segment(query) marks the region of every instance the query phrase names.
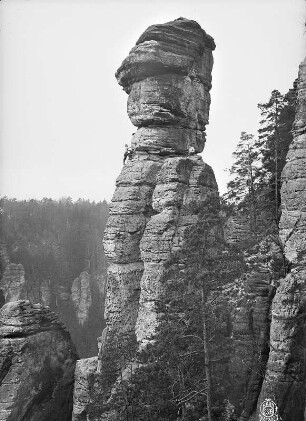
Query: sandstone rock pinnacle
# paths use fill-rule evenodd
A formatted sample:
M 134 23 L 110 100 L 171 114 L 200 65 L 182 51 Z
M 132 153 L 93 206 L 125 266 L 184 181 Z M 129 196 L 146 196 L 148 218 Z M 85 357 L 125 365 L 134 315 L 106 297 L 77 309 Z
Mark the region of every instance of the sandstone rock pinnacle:
M 155 305 L 164 288 L 161 282 L 165 264 L 175 249 L 179 248 L 184 240 L 184 230 L 196 221 L 196 211 L 186 210 L 189 204 L 194 201 L 200 209 L 211 195 L 217 195 L 217 188 L 213 172 L 197 155 L 187 157 L 188 149 L 193 146 L 196 152 L 203 151 L 205 136 L 205 126 L 208 122 L 212 63 L 212 51 L 215 47 L 214 42 L 196 22 L 180 18 L 168 23 L 149 27 L 139 39 L 116 73 L 118 81 L 129 95 L 128 102 L 128 114 L 132 122 L 138 129 L 131 140 L 135 153 L 133 159 L 127 162 L 117 180 L 117 185 L 110 207 L 110 215 L 104 237 L 104 248 L 110 263 L 106 315 L 109 334 L 113 332 L 136 335 L 138 342 L 145 341 L 152 337 L 157 321 Z
M 199 211 L 219 196 L 213 170 L 196 154 L 203 151 L 205 140 L 205 127 L 208 122 L 210 100 L 211 74 L 213 62 L 212 51 L 215 47 L 213 40 L 195 21 L 180 18 L 164 24 L 150 26 L 141 36 L 116 73 L 118 82 L 128 94 L 128 116 L 137 129 L 132 138 L 133 157 L 126 161 L 116 182 L 116 188 L 109 209 L 109 218 L 104 234 L 104 250 L 109 262 L 105 311 L 106 327 L 102 335 L 97 365 L 98 369 L 91 382 L 83 379 L 84 375 L 79 375 L 75 388 L 75 401 L 80 403 L 73 419 L 82 420 L 86 413 L 90 420 L 98 420 L 104 410 L 100 405 L 111 396 L 117 382 L 118 369 L 124 371 L 127 363 L 133 360 L 137 349 L 144 347 L 149 342 L 153 343 L 159 322 L 158 303 L 169 295 L 167 287 L 166 268 L 174 254 L 181 250 L 184 244 L 186 231 L 197 222 Z M 84 390 L 84 385 L 90 389 L 84 392 L 86 396 L 85 403 L 78 398 L 80 390 Z M 91 387 L 92 382 L 103 386 Z M 184 266 L 185 262 L 178 262 L 177 266 Z M 103 419 L 114 419 L 104 414 Z
M 188 147 L 193 146 L 197 152 L 202 152 L 205 141 L 205 126 L 208 122 L 210 99 L 209 91 L 211 87 L 211 74 L 213 62 L 212 51 L 215 47 L 214 40 L 194 21 L 181 18 L 165 24 L 151 26 L 144 32 L 118 70 L 116 76 L 119 83 L 129 95 L 128 102 L 128 114 L 132 122 L 138 129 L 132 140 L 132 146 L 138 151 L 147 151 L 167 154 L 172 153 L 177 154 L 186 153 Z
M 119 83 L 128 94 L 128 115 L 137 129 L 132 139 L 133 157 L 126 162 L 116 182 L 116 188 L 110 206 L 110 214 L 104 237 L 104 249 L 109 262 L 106 308 L 105 315 L 108 327 L 104 333 L 105 340 L 101 354 L 103 376 L 103 359 L 119 341 L 122 347 L 141 347 L 154 338 L 159 316 L 157 310 L 157 303 L 167 295 L 165 268 L 174 253 L 182 248 L 186 229 L 196 223 L 199 210 L 219 194 L 213 172 L 197 153 L 203 150 L 205 139 L 205 126 L 208 122 L 210 100 L 211 74 L 213 62 L 212 51 L 215 47 L 213 40 L 196 22 L 181 18 L 168 23 L 149 27 L 139 39 L 127 58 L 123 62 L 116 74 Z M 195 153 L 187 154 L 192 146 Z

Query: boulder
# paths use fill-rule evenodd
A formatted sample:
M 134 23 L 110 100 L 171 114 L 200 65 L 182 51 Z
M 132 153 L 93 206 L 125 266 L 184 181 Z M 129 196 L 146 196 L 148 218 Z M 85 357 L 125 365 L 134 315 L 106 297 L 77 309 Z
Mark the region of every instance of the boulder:
M 77 354 L 68 332 L 55 314 L 41 304 L 32 304 L 25 299 L 5 304 L 0 311 L 0 421 L 70 421 L 71 419 L 74 371 L 77 358 Z

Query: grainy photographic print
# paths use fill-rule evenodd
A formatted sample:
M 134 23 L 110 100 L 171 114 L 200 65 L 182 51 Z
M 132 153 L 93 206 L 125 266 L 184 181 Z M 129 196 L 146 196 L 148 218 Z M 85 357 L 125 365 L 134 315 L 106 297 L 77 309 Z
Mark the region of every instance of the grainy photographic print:
M 0 247 L 0 421 L 306 421 L 306 121 L 305 0 L 1 0 L 0 9 L 1 240 Z

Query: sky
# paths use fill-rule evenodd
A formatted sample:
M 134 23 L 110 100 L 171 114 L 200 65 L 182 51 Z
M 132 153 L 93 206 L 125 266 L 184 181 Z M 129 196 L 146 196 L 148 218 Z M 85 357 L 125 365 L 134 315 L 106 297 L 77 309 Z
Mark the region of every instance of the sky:
M 0 8 L 0 195 L 22 199 L 50 197 L 56 199 L 69 196 L 76 200 L 80 198 L 98 201 L 111 199 L 115 186 L 115 181 L 121 170 L 124 144 L 129 142 L 135 129 L 130 122 L 126 112 L 127 97 L 113 75 L 141 34 L 150 24 L 163 23 L 182 16 L 197 21 L 216 41 L 212 79 L 210 122 L 206 129 L 207 137 L 203 158 L 214 169 L 220 192 L 225 192 L 228 175 L 225 170 L 231 166 L 232 156 L 242 130 L 256 135 L 259 119 L 258 103 L 267 101 L 272 90 L 277 89 L 284 94 L 289 90 L 297 76 L 299 64 L 305 56 L 306 37 L 304 23 L 306 19 L 306 0 L 62 0 L 1 0 Z

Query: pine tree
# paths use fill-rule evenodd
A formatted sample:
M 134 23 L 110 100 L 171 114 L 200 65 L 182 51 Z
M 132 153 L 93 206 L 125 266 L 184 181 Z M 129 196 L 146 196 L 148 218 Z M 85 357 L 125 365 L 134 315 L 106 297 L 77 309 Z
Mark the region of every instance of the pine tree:
M 265 188 L 268 193 L 265 200 L 269 207 L 273 209 L 275 221 L 278 222 L 279 218 L 280 193 L 281 179 L 281 173 L 284 166 L 290 142 L 292 141 L 291 129 L 294 118 L 294 102 L 287 96 L 282 94 L 277 90 L 273 90 L 269 102 L 258 104 L 262 118 L 260 122 L 261 126 L 258 131 L 259 135 L 258 139 L 255 145 L 261 153 L 262 157 L 262 164 L 260 174 L 260 183 Z
M 218 394 L 218 388 L 216 371 L 212 377 L 213 360 L 211 356 L 214 355 L 214 363 L 219 356 L 222 360 L 222 353 L 228 346 L 224 332 L 220 332 L 219 324 L 226 307 L 221 292 L 224 285 L 231 281 L 243 271 L 244 266 L 241 254 L 235 247 L 227 245 L 223 237 L 223 221 L 220 215 L 217 199 L 200 212 L 198 222 L 194 228 L 189 231 L 186 247 L 189 260 L 187 274 L 190 289 L 199 292 L 193 299 L 195 313 L 199 316 L 192 321 L 195 327 L 202 336 L 202 349 L 204 361 L 203 375 L 206 380 L 206 401 L 208 420 L 212 421 L 213 417 L 214 400 Z
M 224 284 L 233 281 L 244 269 L 240 253 L 235 249 L 227 245 L 223 239 L 222 230 L 223 221 L 220 216 L 218 199 L 212 200 L 198 215 L 198 223 L 186 230 L 185 244 L 184 249 L 174 254 L 168 264 L 162 281 L 167 289 L 165 296 L 157 305 L 156 311 L 159 315 L 159 324 L 153 341 L 137 357 L 138 367 L 130 378 L 122 386 L 120 394 L 115 396 L 109 409 L 117 411 L 116 420 L 144 420 L 169 421 L 178 419 L 178 415 L 186 421 L 198 421 L 204 414 L 211 421 L 215 413 L 223 407 L 224 396 L 222 392 L 225 380 L 218 367 L 224 366 L 224 359 L 228 358 L 228 350 L 230 339 L 229 328 L 224 334 L 224 321 L 227 315 L 226 308 L 227 303 L 222 297 L 221 290 Z
M 256 217 L 257 212 L 256 191 L 257 180 L 259 176 L 259 152 L 255 146 L 254 136 L 245 132 L 241 132 L 241 135 L 235 151 L 233 154 L 234 162 L 229 172 L 233 179 L 227 184 L 227 192 L 225 196 L 226 201 L 235 205 L 236 208 L 246 210 L 249 215 L 251 223 L 251 228 L 255 233 L 257 224 Z

